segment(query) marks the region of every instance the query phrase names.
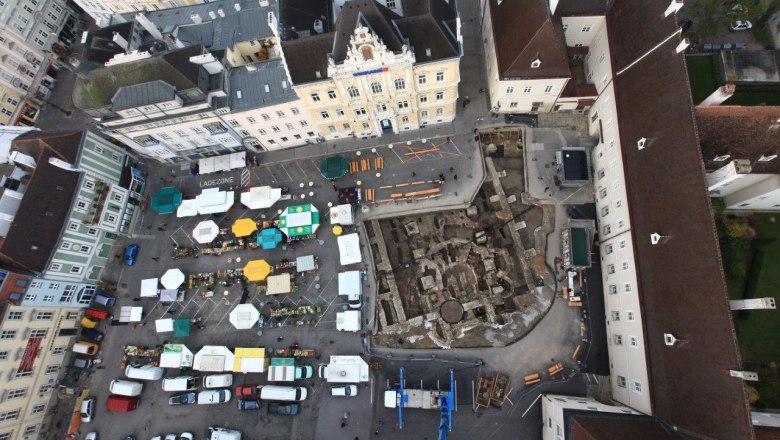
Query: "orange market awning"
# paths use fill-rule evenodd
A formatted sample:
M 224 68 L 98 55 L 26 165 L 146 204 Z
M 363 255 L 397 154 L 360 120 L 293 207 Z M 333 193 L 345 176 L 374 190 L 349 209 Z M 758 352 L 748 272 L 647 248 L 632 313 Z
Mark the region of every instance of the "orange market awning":
M 244 268 L 243 272 L 245 277 L 250 281 L 262 281 L 266 279 L 272 270 L 271 266 L 264 260 L 253 260 L 248 263 Z
M 232 226 L 232 230 L 233 234 L 237 237 L 242 237 L 247 236 L 257 230 L 257 224 L 253 219 L 249 218 L 243 218 L 236 220 Z

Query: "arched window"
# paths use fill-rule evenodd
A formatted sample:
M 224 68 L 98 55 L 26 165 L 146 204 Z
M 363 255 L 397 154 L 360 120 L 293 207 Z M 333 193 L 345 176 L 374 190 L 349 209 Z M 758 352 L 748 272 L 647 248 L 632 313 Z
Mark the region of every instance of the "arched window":
M 375 94 L 381 94 L 382 92 L 382 86 L 379 82 L 375 82 L 371 84 L 372 93 Z
M 352 98 L 356 98 L 360 96 L 360 94 L 358 88 L 353 86 L 349 86 L 347 90 L 350 97 Z
M 405 89 L 405 80 L 402 78 L 399 78 L 394 81 L 395 89 L 399 91 Z

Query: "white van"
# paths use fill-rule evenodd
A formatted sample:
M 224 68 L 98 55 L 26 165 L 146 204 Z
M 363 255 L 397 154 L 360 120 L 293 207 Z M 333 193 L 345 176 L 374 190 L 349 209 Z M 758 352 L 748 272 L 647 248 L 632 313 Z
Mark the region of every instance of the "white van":
M 163 379 L 162 383 L 162 387 L 164 391 L 184 391 L 193 390 L 197 388 L 197 382 L 195 376 L 179 376 L 177 377 L 167 377 Z
M 233 430 L 225 428 L 213 426 L 211 426 L 207 429 L 210 435 L 210 440 L 241 440 L 243 434 L 239 431 Z
M 130 366 L 126 367 L 125 373 L 127 377 L 132 379 L 149 380 L 160 380 L 163 376 L 165 371 L 164 368 L 152 366 L 153 365 L 147 365 L 140 367 L 134 367 Z
M 281 401 L 304 401 L 307 397 L 307 389 L 304 387 L 297 387 L 274 385 L 265 385 L 257 387 L 260 388 L 260 397 L 262 400 Z
M 208 389 L 213 388 L 219 388 L 230 387 L 233 382 L 233 378 L 232 374 L 219 374 L 217 375 L 208 375 L 203 378 L 203 386 Z
M 129 381 L 118 379 L 111 381 L 109 389 L 110 393 L 118 395 L 134 397 L 140 395 L 143 389 L 143 384 L 139 382 Z

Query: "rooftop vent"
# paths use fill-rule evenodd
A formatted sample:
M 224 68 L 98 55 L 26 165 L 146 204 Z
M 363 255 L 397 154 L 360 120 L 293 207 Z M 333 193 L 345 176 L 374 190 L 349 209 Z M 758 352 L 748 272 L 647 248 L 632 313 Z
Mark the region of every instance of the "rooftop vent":
M 241 90 L 237 90 L 236 93 L 236 95 L 238 99 L 242 99 L 242 92 Z
M 664 341 L 665 345 L 670 346 L 674 346 L 677 341 L 677 339 L 673 334 L 669 333 L 664 333 Z
M 539 68 L 541 65 L 541 60 L 538 58 L 537 58 L 533 60 L 531 64 L 531 68 Z
M 637 146 L 639 150 L 641 150 L 645 148 L 647 141 L 647 139 L 643 137 L 637 141 Z
M 315 77 L 319 79 L 322 78 L 321 74 L 319 70 L 316 70 L 315 73 Z
M 259 5 L 262 7 L 268 7 L 269 5 L 269 1 L 267 0 L 259 0 Z
M 266 93 L 270 93 L 270 86 L 267 84 L 265 84 L 264 87 L 264 89 Z
M 432 55 L 431 49 L 430 48 L 426 48 L 426 55 L 427 57 L 431 57 Z
M 202 22 L 202 20 L 199 14 L 197 13 L 192 13 L 190 16 L 192 22 L 198 24 Z
M 241 7 L 239 3 L 235 3 L 234 5 L 234 9 L 238 12 L 242 11 L 241 10 Z
M 216 13 L 213 11 L 209 11 L 209 16 L 212 20 L 216 19 Z
M 321 34 L 324 32 L 324 24 L 322 20 L 320 19 L 315 19 L 313 25 L 313 29 L 316 33 Z
M 650 235 L 651 243 L 653 245 L 654 245 L 658 244 L 661 240 L 661 239 L 665 238 L 665 236 L 655 232 Z
M 220 17 L 224 18 L 225 17 L 225 13 L 224 13 L 223 9 L 219 8 L 217 11 L 217 13 Z
M 282 83 L 282 87 L 283 89 L 287 89 L 288 88 L 288 84 L 286 80 L 283 80 Z

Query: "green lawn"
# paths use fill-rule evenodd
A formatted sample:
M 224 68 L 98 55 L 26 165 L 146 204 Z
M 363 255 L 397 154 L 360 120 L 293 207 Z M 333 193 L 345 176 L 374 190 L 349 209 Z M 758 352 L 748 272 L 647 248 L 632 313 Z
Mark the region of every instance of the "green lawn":
M 714 55 L 690 55 L 685 57 L 688 70 L 689 80 L 694 104 L 699 104 L 719 87 L 719 83 L 716 76 L 716 71 L 715 64 L 717 60 Z

